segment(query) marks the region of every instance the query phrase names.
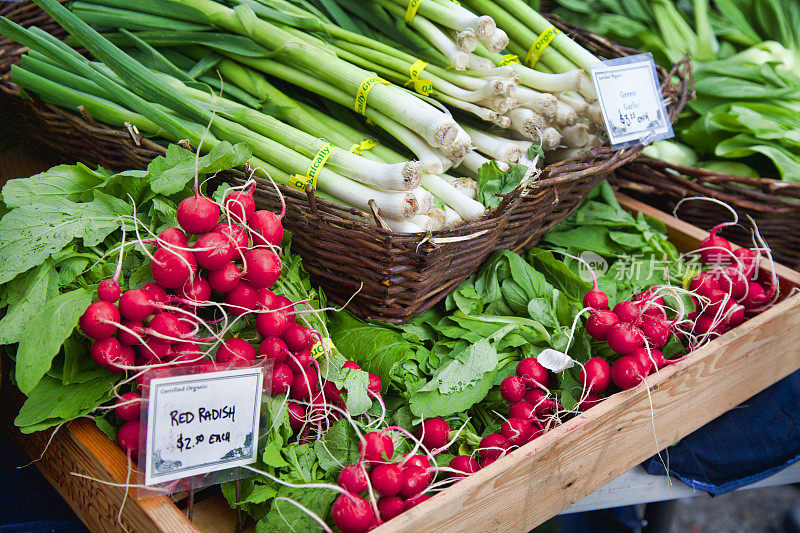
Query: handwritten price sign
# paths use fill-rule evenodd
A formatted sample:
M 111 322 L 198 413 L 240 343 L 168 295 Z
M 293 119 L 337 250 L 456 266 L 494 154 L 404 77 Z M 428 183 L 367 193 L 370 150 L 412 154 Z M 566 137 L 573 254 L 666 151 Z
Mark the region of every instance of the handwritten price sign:
M 652 142 L 674 136 L 656 73 L 651 53 L 605 61 L 602 67 L 592 69 L 591 74 L 612 147 L 619 148 Z
M 257 457 L 258 433 L 263 379 L 261 367 L 230 370 L 204 374 L 181 375 L 153 379 L 149 385 L 145 465 L 145 486 L 231 468 L 255 462 Z

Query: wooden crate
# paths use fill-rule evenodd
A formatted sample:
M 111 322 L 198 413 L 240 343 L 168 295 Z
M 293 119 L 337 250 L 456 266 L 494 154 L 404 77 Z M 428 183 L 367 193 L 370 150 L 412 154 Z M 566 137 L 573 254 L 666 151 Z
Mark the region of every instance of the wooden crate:
M 778 305 L 719 338 L 686 359 L 649 378 L 650 393 L 642 387 L 614 395 L 598 405 L 375 530 L 380 533 L 423 531 L 450 532 L 477 531 L 527 531 L 553 516 L 668 445 L 680 439 L 794 371 L 800 367 L 800 293 L 789 297 L 789 292 L 800 285 L 800 274 L 784 267 L 776 267 L 785 299 Z M 123 498 L 123 489 L 95 483 L 70 474 L 76 472 L 112 482 L 124 483 L 127 465 L 122 451 L 88 420 L 76 420 L 58 432 L 43 457 L 35 463 L 92 531 L 124 531 L 116 517 Z M 161 497 L 141 501 L 127 500 L 121 522 L 128 531 L 227 531 L 235 531 L 235 514 L 218 493 L 195 502 L 192 522 L 171 498 Z M 620 196 L 623 206 L 632 211 L 640 211 L 667 224 L 671 240 L 683 251 L 695 249 L 707 233 L 636 201 Z M 49 434 L 23 436 L 10 427 L 30 456 L 39 457 Z

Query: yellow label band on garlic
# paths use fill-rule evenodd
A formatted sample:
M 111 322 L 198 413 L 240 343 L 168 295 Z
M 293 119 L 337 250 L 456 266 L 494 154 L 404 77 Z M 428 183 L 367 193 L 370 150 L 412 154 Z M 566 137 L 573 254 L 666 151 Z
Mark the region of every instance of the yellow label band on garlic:
M 562 32 L 552 24 L 547 28 L 546 28 L 533 44 L 526 55 L 525 62 L 532 69 L 538 61 L 542 54 L 558 34 Z
M 364 115 L 366 110 L 368 96 L 374 85 L 377 83 L 388 85 L 389 82 L 376 76 L 370 76 L 363 80 L 359 86 L 357 92 L 354 104 L 354 110 L 360 114 Z

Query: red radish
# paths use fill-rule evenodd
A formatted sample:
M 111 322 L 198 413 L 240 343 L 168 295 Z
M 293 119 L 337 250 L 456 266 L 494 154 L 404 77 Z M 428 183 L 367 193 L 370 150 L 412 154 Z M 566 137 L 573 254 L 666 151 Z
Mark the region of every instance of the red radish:
M 647 340 L 651 347 L 660 348 L 664 346 L 668 341 L 671 334 L 670 323 L 664 319 L 656 316 L 644 315 L 640 328 L 644 336 Z
M 280 297 L 275 294 L 268 288 L 261 288 L 257 290 L 257 300 L 256 307 L 259 309 L 269 310 L 278 309 L 281 305 L 282 301 Z
M 385 522 L 388 521 L 405 511 L 405 502 L 397 496 L 383 496 L 377 502 L 377 506 L 380 514 L 381 520 Z
M 620 322 L 609 330 L 607 337 L 607 341 L 610 348 L 621 355 L 625 355 L 629 354 L 636 348 L 644 345 L 644 337 L 642 332 L 638 327 L 626 322 Z
M 210 373 L 217 372 L 223 369 L 214 361 L 210 360 L 203 360 L 196 363 L 196 373 Z
M 628 355 L 621 358 L 615 362 L 611 369 L 612 379 L 615 385 L 621 389 L 625 390 L 633 388 L 643 381 L 645 374 L 641 365 L 635 357 Z
M 694 334 L 701 335 L 710 334 L 711 337 L 715 337 L 721 335 L 725 324 L 721 321 L 715 325 L 716 317 L 712 314 L 701 314 L 696 318 L 693 330 Z
M 237 316 L 254 310 L 256 305 L 256 289 L 246 281 L 243 280 L 238 282 L 236 286 L 225 294 L 225 302 L 230 305 L 229 311 Z
M 410 467 L 414 466 L 422 468 L 427 469 L 431 467 L 431 463 L 425 455 L 420 454 L 416 454 L 406 458 L 403 462 L 403 467 Z
M 445 446 L 449 441 L 450 437 L 450 428 L 448 423 L 442 418 L 431 418 L 423 421 L 418 432 L 418 437 L 424 446 L 430 450 L 441 448 Z
M 278 363 L 282 363 L 287 359 L 288 351 L 287 345 L 285 343 L 280 337 L 274 336 L 269 336 L 262 340 L 259 346 L 258 355 L 261 356 L 266 357 Z
M 179 337 L 181 334 L 183 329 L 178 316 L 169 312 L 158 312 L 149 323 L 149 329 L 162 335 L 173 337 Z
M 172 245 L 176 247 L 188 247 L 188 239 L 185 233 L 180 228 L 170 227 L 161 231 L 161 232 L 158 236 L 158 247 L 168 247 L 165 245 Z
M 144 344 L 139 348 L 139 355 L 148 363 L 158 363 L 168 358 L 172 351 L 172 344 L 170 341 L 153 338 L 148 338 Z
M 148 396 L 149 392 L 149 384 L 152 379 L 167 377 L 174 375 L 173 369 L 168 367 L 161 367 L 149 369 L 135 378 L 136 390 L 144 397 Z
M 720 308 L 724 306 L 726 302 L 730 299 L 727 293 L 720 289 L 714 289 L 708 292 L 707 297 L 710 300 L 707 305 L 702 312 L 709 313 L 716 313 Z
M 216 362 L 224 364 L 234 362 L 241 363 L 254 361 L 256 358 L 255 348 L 248 342 L 239 338 L 232 338 L 225 340 L 216 353 Z
M 529 357 L 521 360 L 516 367 L 516 374 L 524 383 L 529 388 L 540 387 L 549 388 L 550 384 L 550 379 L 546 369 L 533 357 Z
M 506 401 L 510 403 L 516 403 L 524 398 L 526 388 L 525 383 L 519 376 L 508 376 L 501 381 L 500 390 L 501 394 Z
M 593 357 L 586 362 L 580 372 L 580 377 L 583 388 L 591 392 L 601 392 L 610 386 L 611 382 L 611 367 L 607 361 L 599 357 Z
M 152 314 L 154 311 L 153 303 L 150 295 L 141 289 L 131 289 L 121 295 L 119 303 L 119 311 L 126 319 L 134 321 L 141 321 Z
M 335 524 L 343 533 L 364 533 L 369 530 L 375 518 L 374 513 L 368 502 L 355 494 L 350 493 L 340 495 L 335 501 L 332 508 L 332 517 Z
M 296 432 L 302 427 L 305 421 L 306 414 L 305 410 L 303 406 L 297 403 L 293 402 L 288 402 L 287 407 L 291 429 Z
M 225 293 L 233 289 L 238 284 L 242 277 L 242 275 L 238 267 L 234 263 L 230 262 L 219 269 L 209 272 L 207 276 L 210 287 L 214 290 L 221 293 Z
M 266 312 L 261 312 L 256 315 L 256 330 L 263 336 L 282 336 L 286 330 L 292 323 L 285 312 L 281 311 L 270 311 Z
M 517 402 L 510 406 L 509 411 L 509 418 L 520 418 L 528 420 L 532 420 L 536 418 L 535 407 L 530 403 L 524 400 L 520 400 L 522 401 Z
M 140 420 L 134 420 L 125 423 L 118 431 L 117 438 L 121 449 L 134 460 L 138 459 L 139 452 L 140 432 Z
M 151 262 L 151 273 L 156 283 L 167 289 L 174 289 L 183 286 L 197 271 L 197 264 L 193 253 L 187 251 L 162 249 L 156 251 Z
M 750 281 L 748 284 L 748 290 L 747 294 L 741 303 L 742 303 L 747 310 L 751 310 L 759 308 L 765 305 L 769 299 L 766 291 L 763 286 L 756 282 Z
M 305 400 L 312 397 L 318 388 L 318 378 L 315 370 L 311 368 L 307 367 L 301 372 L 296 372 L 293 379 L 290 389 L 290 398 L 297 400 Z
M 206 302 L 210 300 L 211 296 L 211 287 L 209 281 L 199 276 L 196 276 L 180 288 L 180 293 L 183 298 L 191 302 Z
M 716 277 L 710 272 L 701 272 L 691 280 L 689 287 L 690 291 L 695 292 L 702 296 L 706 296 L 712 290 L 720 288 Z
M 253 231 L 253 241 L 254 245 L 264 245 L 271 244 L 275 246 L 280 246 L 283 236 L 282 217 L 266 210 L 259 210 L 254 213 L 252 217 L 248 220 L 248 224 Z
M 510 445 L 515 446 L 521 446 L 530 441 L 533 433 L 533 428 L 530 422 L 527 420 L 515 418 L 510 418 L 501 425 L 501 434 L 508 439 Z
M 510 446 L 509 440 L 502 434 L 495 433 L 486 436 L 481 440 L 478 448 L 482 461 L 494 461 L 503 455 Z
M 280 259 L 277 254 L 267 249 L 252 249 L 246 253 L 244 257 L 245 267 L 245 277 L 255 288 L 267 288 L 273 285 L 280 277 L 282 266 Z
M 746 276 L 740 271 L 733 267 L 726 267 L 719 271 L 718 284 L 721 290 L 730 295 L 730 297 L 737 300 L 743 297 L 747 291 L 748 281 Z
M 114 410 L 115 414 L 121 419 L 126 421 L 130 421 L 138 419 L 140 415 L 141 405 L 141 395 L 135 392 L 128 392 L 123 394 L 117 399 Z
M 593 338 L 597 340 L 606 340 L 609 329 L 620 322 L 616 314 L 611 311 L 605 310 L 594 311 L 587 321 L 586 328 L 588 334 Z
M 470 456 L 466 455 L 458 455 L 451 460 L 449 464 L 450 468 L 459 472 L 460 473 L 449 473 L 450 477 L 465 477 L 480 470 L 480 466 L 477 461 Z
M 345 369 L 352 369 L 359 370 L 360 366 L 354 361 L 347 360 L 343 365 L 342 368 Z
M 116 302 L 119 298 L 121 294 L 121 290 L 117 281 L 111 278 L 107 278 L 100 282 L 97 289 L 97 293 L 100 300 L 112 303 Z
M 90 347 L 90 354 L 93 360 L 99 365 L 112 372 L 123 372 L 116 365 L 120 364 L 131 365 L 134 361 L 122 361 L 125 356 L 121 350 L 122 346 L 116 338 L 112 337 L 107 337 L 93 342 Z
M 744 322 L 745 317 L 744 310 L 745 310 L 744 306 L 737 304 L 732 301 L 729 301 L 726 306 L 725 313 L 728 318 L 727 322 L 729 327 L 732 328 L 737 326 Z
M 387 463 L 376 466 L 370 473 L 370 477 L 374 490 L 380 494 L 386 496 L 392 496 L 397 495 L 401 488 L 404 471 L 397 463 Z
M 645 315 L 660 316 L 664 316 L 664 312 L 663 310 L 665 303 L 662 297 L 659 296 L 651 290 L 645 290 L 634 296 L 634 300 L 640 303 L 640 309 Z
M 237 221 L 243 223 L 253 216 L 255 209 L 255 204 L 251 191 L 235 191 L 225 196 L 224 206 L 232 219 Z
M 712 229 L 709 236 L 699 243 L 701 260 L 706 264 L 719 264 L 729 262 L 731 258 L 731 243 L 726 239 L 715 234 L 722 225 L 719 225 Z
M 534 406 L 537 417 L 542 417 L 552 412 L 561 407 L 557 402 L 547 396 L 547 391 L 538 388 L 534 388 L 527 391 L 525 395 L 525 400 Z
M 120 328 L 118 334 L 118 338 L 121 343 L 127 345 L 136 345 L 140 344 L 140 340 L 135 337 L 135 336 L 124 329 Z M 140 336 L 145 335 L 145 329 L 141 321 L 137 321 L 123 320 L 121 323 L 123 327 L 132 330 Z
M 583 298 L 583 303 L 584 307 L 600 310 L 608 309 L 609 302 L 608 297 L 605 293 L 595 286 L 596 287 L 586 293 Z
M 429 499 L 430 499 L 430 495 L 426 494 L 419 494 L 405 501 L 405 509 L 407 510 L 412 508 Z M 480 468 L 480 466 L 477 467 Z
M 368 489 L 368 483 L 367 476 L 363 467 L 359 464 L 352 464 L 344 467 L 340 473 L 337 480 L 337 484 L 346 490 L 355 494 L 360 494 Z
M 382 390 L 382 380 L 378 375 L 373 373 L 369 373 L 368 376 L 369 381 L 368 382 L 368 390 L 375 394 L 380 394 Z
M 644 347 L 639 347 L 630 355 L 633 357 L 640 363 L 644 375 L 648 375 L 655 369 L 660 367 L 658 362 L 665 360 L 663 353 L 659 350 L 651 348 L 649 351 Z
M 200 266 L 212 271 L 222 268 L 236 257 L 236 251 L 231 241 L 225 236 L 216 232 L 210 232 L 201 236 L 195 243 L 193 247 L 196 260 Z
M 593 392 L 589 392 L 582 401 L 577 404 L 576 409 L 580 411 L 584 411 L 596 405 L 602 401 L 602 396 L 598 393 Z
M 187 198 L 180 202 L 177 209 L 177 219 L 180 227 L 188 233 L 193 234 L 203 234 L 212 230 L 216 225 L 218 221 L 220 213 L 220 209 L 216 202 L 209 198 L 201 196 L 196 193 L 195 195 Z
M 423 491 L 430 483 L 432 476 L 428 473 L 426 469 L 416 466 L 408 466 L 402 470 L 402 474 L 399 495 L 404 498 L 409 498 Z
M 335 384 L 331 381 L 326 381 L 323 386 L 323 392 L 328 401 L 333 403 L 337 403 L 341 399 L 341 395 L 345 390 L 337 388 Z
M 312 339 L 310 330 L 299 324 L 293 324 L 287 328 L 283 335 L 283 340 L 285 341 L 286 345 L 292 352 L 296 352 L 310 348 Z
M 387 434 L 380 432 L 370 432 L 365 434 L 362 440 L 359 444 L 359 451 L 366 460 L 372 462 L 384 462 L 389 461 L 394 453 L 394 445 L 391 438 Z
M 758 263 L 759 254 L 753 250 L 745 248 L 739 248 L 733 251 L 734 256 L 738 259 L 741 264 L 741 271 L 744 275 L 746 279 L 750 280 L 753 276 L 756 267 Z
M 196 344 L 191 342 L 180 342 L 174 344 L 167 358 L 169 361 L 176 362 L 181 362 L 189 364 L 198 362 L 204 354 Z
M 150 297 L 151 302 L 155 304 L 162 304 L 167 303 L 169 297 L 165 289 L 153 281 L 144 285 L 141 289 L 146 295 Z
M 90 304 L 79 320 L 79 325 L 82 331 L 89 337 L 95 339 L 103 339 L 109 337 L 115 333 L 118 329 L 116 325 L 120 320 L 120 313 L 116 306 L 109 302 L 103 301 L 99 301 Z
M 627 322 L 633 324 L 638 322 L 642 315 L 641 305 L 637 302 L 629 301 L 624 301 L 619 303 L 614 307 L 613 311 L 618 317 L 620 322 Z
M 214 228 L 213 232 L 220 234 L 230 241 L 234 249 L 235 257 L 239 257 L 240 251 L 249 248 L 249 240 L 247 230 L 242 226 L 230 223 L 220 223 Z
M 296 319 L 296 310 L 293 302 L 288 298 L 284 296 L 277 296 L 276 299 L 277 300 L 275 309 L 277 309 L 285 313 L 289 324 L 295 323 Z
M 302 371 L 306 368 L 313 367 L 314 360 L 309 351 L 305 351 L 294 355 L 293 357 L 287 357 L 287 365 L 291 368 L 294 373 L 298 373 Z

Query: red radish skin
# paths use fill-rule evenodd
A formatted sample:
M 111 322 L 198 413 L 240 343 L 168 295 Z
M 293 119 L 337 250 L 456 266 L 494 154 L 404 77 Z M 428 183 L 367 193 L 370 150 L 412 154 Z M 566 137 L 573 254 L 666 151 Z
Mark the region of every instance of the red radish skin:
M 196 276 L 180 288 L 180 295 L 186 300 L 193 302 L 206 302 L 210 300 L 212 290 L 209 281 L 199 276 Z
M 702 272 L 690 281 L 689 290 L 696 293 L 701 296 L 705 296 L 713 290 L 720 288 L 716 277 L 710 272 Z
M 247 252 L 244 257 L 245 269 L 245 277 L 255 288 L 267 288 L 272 286 L 280 277 L 282 266 L 280 259 L 277 254 L 267 249 L 254 249 Z
M 528 420 L 532 420 L 536 418 L 535 408 L 534 405 L 522 399 L 521 401 L 517 402 L 510 406 L 509 411 L 509 418 L 520 418 Z
M 726 239 L 716 235 L 719 226 L 711 230 L 711 234 L 705 239 L 701 241 L 699 245 L 700 255 L 702 262 L 709 265 L 716 265 L 730 262 L 731 258 L 731 243 Z
M 727 294 L 733 299 L 738 300 L 744 296 L 747 291 L 748 285 L 748 278 L 740 271 L 733 267 L 725 267 L 718 272 L 718 284 L 721 290 Z
M 307 351 L 297 353 L 292 357 L 288 357 L 286 362 L 293 372 L 297 373 L 302 371 L 306 368 L 313 368 L 314 364 L 314 360 L 309 351 Z
M 619 303 L 614 307 L 613 311 L 618 317 L 620 322 L 626 322 L 634 324 L 639 321 L 642 315 L 641 307 L 638 302 L 628 301 L 624 301 Z
M 149 323 L 149 329 L 164 336 L 173 337 L 180 337 L 182 333 L 182 327 L 178 316 L 169 312 L 158 312 Z
M 659 368 L 658 363 L 665 359 L 663 355 L 659 350 L 651 348 L 649 351 L 644 347 L 639 347 L 630 355 L 633 357 L 639 362 L 645 376 L 646 375 L 650 374 L 654 369 Z
M 151 273 L 156 283 L 167 289 L 175 289 L 181 287 L 193 276 L 197 273 L 197 264 L 193 253 L 187 251 L 177 250 L 159 249 L 155 253 L 151 262 Z
M 370 476 L 373 488 L 378 493 L 385 496 L 394 496 L 400 493 L 404 471 L 398 464 L 394 463 L 379 464 L 371 471 Z
M 610 329 L 607 337 L 607 341 L 610 348 L 619 354 L 623 355 L 627 355 L 637 348 L 644 344 L 644 337 L 642 332 L 638 327 L 626 322 L 621 322 Z
M 109 302 L 105 301 L 98 301 L 89 305 L 79 320 L 80 329 L 89 337 L 95 339 L 103 339 L 109 337 L 115 333 L 118 328 L 116 325 L 120 320 L 120 313 L 116 306 Z
M 518 402 L 524 398 L 526 387 L 525 383 L 519 376 L 509 376 L 504 378 L 500 386 L 500 391 L 502 396 L 507 402 L 512 403 Z
M 527 420 L 515 418 L 510 418 L 501 425 L 501 434 L 508 439 L 510 445 L 515 446 L 521 446 L 530 441 L 533 433 L 533 428 L 530 422 Z
M 236 224 L 228 223 L 220 223 L 213 229 L 213 233 L 217 233 L 229 240 L 234 250 L 235 256 L 237 259 L 242 252 L 249 248 L 249 239 L 247 231 L 244 227 Z
M 380 394 L 382 390 L 382 380 L 378 375 L 373 373 L 369 373 L 368 378 L 369 379 L 368 384 L 368 390 L 375 394 Z
M 752 279 L 755 270 L 758 263 L 759 254 L 753 250 L 745 248 L 737 248 L 733 253 L 739 262 L 741 270 L 747 280 Z
M 430 499 L 430 495 L 426 494 L 420 494 L 406 500 L 405 505 L 405 509 L 407 510 L 412 508 L 429 499 Z
M 533 357 L 529 357 L 521 360 L 516 367 L 516 374 L 524 383 L 528 388 L 541 387 L 546 389 L 550 387 L 550 379 L 546 369 Z
M 131 289 L 121 295 L 119 303 L 119 311 L 126 319 L 134 321 L 142 321 L 154 312 L 154 307 L 150 295 L 141 289 Z
M 451 429 L 446 421 L 441 418 L 431 418 L 423 421 L 418 432 L 418 437 L 427 449 L 432 450 L 444 447 L 449 442 Z
M 188 239 L 186 234 L 179 228 L 172 227 L 162 230 L 158 237 L 159 247 L 167 247 L 170 245 L 181 248 L 185 248 L 188 247 Z
M 723 307 L 730 298 L 726 292 L 720 289 L 714 289 L 708 292 L 707 297 L 709 300 L 703 310 L 706 313 L 716 313 L 719 309 Z
M 402 464 L 405 467 L 410 467 L 414 466 L 422 468 L 427 470 L 431 467 L 431 463 L 425 455 L 419 454 L 415 454 L 405 459 Z
M 212 199 L 202 196 L 196 195 L 187 198 L 180 202 L 177 209 L 177 219 L 180 226 L 183 230 L 190 234 L 203 234 L 212 230 L 217 224 L 220 214 L 219 206 Z
M 745 307 L 736 303 L 729 301 L 725 309 L 725 313 L 728 318 L 727 322 L 729 327 L 733 328 L 743 323 L 745 319 Z
M 242 278 L 242 274 L 236 264 L 229 262 L 221 268 L 217 270 L 211 271 L 207 274 L 208 281 L 211 288 L 216 291 L 221 293 L 225 293 L 233 289 L 239 282 Z
M 288 402 L 287 407 L 289 414 L 289 420 L 291 428 L 295 433 L 302 428 L 305 420 L 306 414 L 305 410 L 303 406 L 297 403 L 293 402 Z
M 602 396 L 598 393 L 593 392 L 589 392 L 583 400 L 577 404 L 576 409 L 582 412 L 596 405 L 602 401 Z
M 721 335 L 724 324 L 720 322 L 715 327 L 714 324 L 717 320 L 714 315 L 702 314 L 696 318 L 693 331 L 696 335 L 704 335 L 709 334 L 710 337 L 715 337 Z
M 135 392 L 128 392 L 123 394 L 117 399 L 114 410 L 115 414 L 121 419 L 125 421 L 131 421 L 136 420 L 140 417 L 141 403 L 141 395 Z
M 465 477 L 470 474 L 472 474 L 480 470 L 480 466 L 476 460 L 467 455 L 461 455 L 454 457 L 450 462 L 448 467 L 459 472 L 450 472 L 449 477 Z
M 586 362 L 580 372 L 580 378 L 584 389 L 593 392 L 601 392 L 610 386 L 611 382 L 611 367 L 608 362 L 601 358 L 597 357 L 593 357 Z
M 100 300 L 112 303 L 116 302 L 119 298 L 121 294 L 121 290 L 119 285 L 116 280 L 109 278 L 100 282 L 97 289 L 97 293 Z
M 229 306 L 228 311 L 235 315 L 240 315 L 254 310 L 256 305 L 256 297 L 257 299 L 256 289 L 248 282 L 243 280 L 238 282 L 236 286 L 225 294 L 225 301 Z M 263 334 L 262 332 L 262 336 L 270 336 Z
M 255 211 L 255 203 L 251 192 L 247 191 L 236 191 L 226 195 L 224 204 L 227 211 L 232 219 L 238 222 L 244 223 L 252 217 Z
M 166 359 L 172 351 L 172 343 L 169 341 L 152 338 L 148 338 L 145 343 L 139 349 L 140 356 L 148 363 L 158 363 Z
M 384 462 L 389 461 L 394 453 L 394 445 L 391 438 L 387 434 L 379 432 L 370 432 L 365 434 L 362 440 L 359 444 L 359 450 L 365 460 L 372 462 Z
M 399 496 L 403 498 L 410 498 L 422 492 L 430 484 L 431 476 L 426 469 L 415 466 L 410 466 L 402 469 L 402 474 L 399 492 Z
M 117 367 L 118 364 L 131 365 L 134 360 L 126 361 L 122 359 L 126 356 L 122 352 L 122 346 L 116 338 L 112 337 L 107 337 L 93 342 L 90 347 L 90 354 L 92 358 L 97 364 L 110 371 L 119 373 L 124 371 Z
M 586 329 L 589 335 L 596 340 L 606 340 L 609 329 L 620 322 L 616 314 L 611 311 L 605 310 L 594 311 L 587 321 Z
M 165 289 L 156 283 L 154 282 L 149 282 L 142 287 L 141 290 L 144 291 L 146 295 L 150 297 L 151 302 L 155 304 L 163 304 L 168 302 L 169 297 Z
M 233 260 L 237 256 L 236 251 L 231 241 L 225 236 L 216 232 L 210 232 L 201 236 L 194 244 L 194 255 L 197 262 L 200 266 L 212 271 L 220 269 Z
M 292 324 L 296 322 L 296 310 L 293 302 L 288 298 L 284 296 L 276 296 L 276 309 L 281 310 L 285 314 L 289 324 Z
M 256 330 L 263 336 L 280 336 L 282 337 L 287 328 L 291 325 L 286 313 L 282 311 L 259 312 L 256 317 Z
M 343 365 L 342 368 L 345 369 L 349 369 L 360 370 L 361 367 L 354 361 L 347 360 Z
M 298 324 L 293 324 L 287 328 L 283 335 L 283 338 L 287 346 L 292 352 L 296 352 L 310 348 L 312 339 L 310 329 Z
M 583 300 L 583 306 L 597 310 L 603 310 L 608 309 L 609 302 L 608 297 L 605 293 L 597 288 L 595 288 L 585 293 Z
M 248 342 L 242 339 L 236 338 L 229 338 L 221 345 L 216 354 L 216 361 L 223 364 L 230 363 L 248 363 L 256 360 L 256 352 L 252 345 Z
M 377 505 L 381 520 L 385 522 L 388 521 L 405 511 L 405 503 L 401 498 L 394 496 L 384 496 L 377 501 Z
M 280 216 L 266 210 L 259 210 L 254 213 L 252 217 L 248 220 L 248 224 L 253 231 L 253 241 L 254 245 L 269 245 L 280 246 L 283 236 L 283 231 L 282 222 Z
M 350 493 L 340 495 L 335 501 L 332 508 L 332 517 L 335 524 L 343 533 L 364 533 L 369 530 L 375 518 L 373 511 L 368 502 L 355 494 Z
M 286 361 L 288 354 L 288 348 L 284 341 L 280 337 L 274 336 L 270 336 L 263 339 L 259 345 L 258 355 L 272 360 L 277 363 L 282 363 Z
M 664 313 L 664 307 L 665 303 L 662 297 L 659 296 L 651 290 L 647 290 L 639 293 L 634 297 L 634 300 L 639 303 L 642 314 L 647 315 L 661 317 L 665 316 Z
M 495 433 L 486 436 L 481 440 L 478 448 L 482 461 L 493 461 L 504 455 L 510 446 L 509 440 L 504 435 Z
M 280 297 L 275 294 L 268 288 L 261 288 L 257 290 L 257 303 L 256 305 L 258 309 L 267 310 L 280 309 L 282 301 Z
M 352 464 L 344 467 L 340 473 L 337 480 L 337 484 L 346 490 L 355 494 L 360 494 L 368 489 L 368 482 L 364 467 L 358 464 Z M 398 492 L 399 490 L 399 479 L 398 481 Z
M 120 328 L 118 334 L 118 340 L 123 344 L 132 346 L 140 344 L 140 340 L 134 335 L 122 328 Z M 141 321 L 137 321 L 123 320 L 121 323 L 122 326 L 136 333 L 141 337 L 145 334 L 145 329 Z
M 537 417 L 541 418 L 561 407 L 557 402 L 547 396 L 547 391 L 538 388 L 534 388 L 527 391 L 525 395 L 525 400 L 534 406 Z
M 290 398 L 297 400 L 305 400 L 312 397 L 318 388 L 318 378 L 315 370 L 311 368 L 307 367 L 301 372 L 295 372 L 292 384 L 290 388 Z
M 669 340 L 671 333 L 669 322 L 659 317 L 654 316 L 644 315 L 640 328 L 645 338 L 651 347 L 660 348 L 664 346 Z
M 138 460 L 139 452 L 140 430 L 141 425 L 139 420 L 134 420 L 124 423 L 118 432 L 117 437 L 121 449 L 130 457 L 134 460 Z
M 171 350 L 167 357 L 168 361 L 177 362 L 182 362 L 188 364 L 197 363 L 203 357 L 204 353 L 195 343 L 187 342 L 181 342 L 173 345 Z
M 741 302 L 747 310 L 757 309 L 765 305 L 768 301 L 767 291 L 757 282 L 751 281 L 748 284 L 748 290 L 747 294 Z
M 628 355 L 616 361 L 612 367 L 611 373 L 614 384 L 621 389 L 625 390 L 633 388 L 643 381 L 645 374 L 641 365 L 635 357 Z

